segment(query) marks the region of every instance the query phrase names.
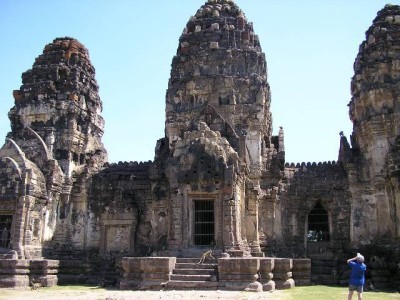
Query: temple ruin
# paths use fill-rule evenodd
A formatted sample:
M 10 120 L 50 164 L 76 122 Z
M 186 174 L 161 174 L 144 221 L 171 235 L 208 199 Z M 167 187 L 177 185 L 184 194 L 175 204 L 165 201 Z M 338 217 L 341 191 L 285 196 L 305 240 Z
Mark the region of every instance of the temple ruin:
M 377 287 L 400 287 L 400 6 L 388 5 L 378 12 L 355 59 L 349 111 L 354 130 L 349 140 L 341 133 L 337 161 L 290 164 L 285 163 L 284 130 L 280 128 L 277 135 L 273 135 L 266 59 L 252 24 L 232 0 L 208 0 L 189 20 L 179 40 L 177 52 L 173 59 L 166 97 L 165 136 L 156 141 L 154 161 L 145 162 L 122 162 L 109 165 L 102 141 L 104 121 L 101 116 L 102 104 L 88 50 L 78 41 L 69 37 L 55 38 L 35 60 L 31 69 L 23 73 L 21 87 L 13 92 L 15 103 L 8 114 L 12 127 L 0 152 L 0 286 L 27 286 L 33 277 L 47 285 L 81 282 L 94 283 L 106 280 L 123 288 L 172 288 L 186 287 L 269 290 L 313 283 L 345 284 L 349 274 L 344 261 L 356 252 L 365 254 L 369 270 L 368 279 Z M 200 273 L 177 272 L 178 266 L 193 270 L 200 255 L 211 248 L 216 258 Z

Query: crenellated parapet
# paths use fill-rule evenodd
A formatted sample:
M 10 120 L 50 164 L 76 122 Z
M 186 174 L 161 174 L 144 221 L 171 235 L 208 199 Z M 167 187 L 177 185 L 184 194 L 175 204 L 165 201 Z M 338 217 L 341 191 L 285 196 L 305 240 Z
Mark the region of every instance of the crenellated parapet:
M 325 161 L 323 162 L 310 162 L 292 163 L 288 163 L 290 162 L 285 163 L 285 167 L 288 168 L 298 168 L 298 169 L 306 167 L 307 170 L 311 168 L 323 168 L 328 166 L 332 166 L 341 165 L 341 162 L 337 161 Z

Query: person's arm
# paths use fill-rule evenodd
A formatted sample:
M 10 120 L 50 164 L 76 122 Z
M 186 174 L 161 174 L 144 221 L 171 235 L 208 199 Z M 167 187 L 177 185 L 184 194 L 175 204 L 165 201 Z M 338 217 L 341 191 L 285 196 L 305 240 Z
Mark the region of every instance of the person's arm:
M 357 260 L 357 255 L 356 257 L 348 259 L 347 262 L 348 265 L 351 261 L 353 261 Z

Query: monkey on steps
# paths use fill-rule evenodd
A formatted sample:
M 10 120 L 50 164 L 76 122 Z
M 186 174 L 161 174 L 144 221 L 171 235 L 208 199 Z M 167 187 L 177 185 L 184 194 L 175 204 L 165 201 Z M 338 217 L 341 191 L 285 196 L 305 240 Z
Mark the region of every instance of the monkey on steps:
M 201 258 L 198 263 L 199 264 L 205 263 L 203 262 L 208 258 L 216 259 L 215 258 L 214 256 L 213 258 L 212 251 L 213 250 L 209 250 L 203 253 Z
M 35 290 L 43 286 L 42 285 L 42 284 L 40 280 L 38 279 L 33 279 L 33 277 L 30 281 L 31 290 Z

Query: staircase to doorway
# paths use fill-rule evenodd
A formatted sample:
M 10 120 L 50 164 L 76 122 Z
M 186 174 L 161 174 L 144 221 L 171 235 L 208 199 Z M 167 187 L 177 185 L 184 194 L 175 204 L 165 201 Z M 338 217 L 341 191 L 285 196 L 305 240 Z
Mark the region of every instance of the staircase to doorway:
M 199 264 L 199 258 L 177 258 L 175 268 L 171 276 L 171 280 L 166 284 L 165 288 L 171 290 L 181 290 L 188 289 L 193 290 L 200 289 L 198 290 L 205 289 L 210 290 L 218 288 L 218 265 L 217 261 L 207 261 L 203 264 Z

